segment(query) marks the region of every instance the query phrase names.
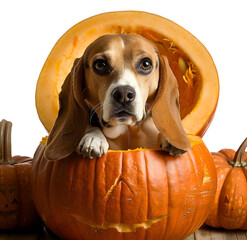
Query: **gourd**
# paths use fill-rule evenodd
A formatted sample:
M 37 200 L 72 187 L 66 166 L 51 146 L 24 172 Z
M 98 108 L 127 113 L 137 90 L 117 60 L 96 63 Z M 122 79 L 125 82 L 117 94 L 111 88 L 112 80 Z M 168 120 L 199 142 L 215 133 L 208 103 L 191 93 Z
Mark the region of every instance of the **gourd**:
M 210 154 L 200 137 L 189 136 L 192 146 L 190 151 L 182 155 L 174 156 L 167 155 L 164 150 L 152 149 L 138 149 L 126 151 L 109 151 L 100 158 L 88 159 L 74 153 L 64 159 L 56 161 L 49 161 L 44 158 L 43 154 L 46 147 L 44 140 L 37 148 L 33 161 L 33 198 L 38 212 L 47 227 L 58 236 L 65 239 L 107 240 L 126 239 L 149 239 L 176 240 L 183 239 L 198 229 L 204 222 L 213 203 L 216 189 L 216 176 L 215 167 Z
M 217 191 L 214 203 L 209 215 L 205 223 L 210 226 L 218 228 L 233 229 L 240 229 L 247 230 L 247 153 L 245 153 L 245 149 L 247 146 L 247 138 L 246 140 L 242 143 L 237 152 L 232 149 L 223 149 L 216 153 L 212 153 L 214 160 L 216 168 L 217 174 Z
M 32 159 L 30 157 L 22 156 L 11 156 L 11 131 L 12 123 L 5 120 L 0 121 L 0 229 L 3 230 L 28 227 L 36 223 L 38 219 L 38 215 L 35 209 L 33 202 L 31 188 Z

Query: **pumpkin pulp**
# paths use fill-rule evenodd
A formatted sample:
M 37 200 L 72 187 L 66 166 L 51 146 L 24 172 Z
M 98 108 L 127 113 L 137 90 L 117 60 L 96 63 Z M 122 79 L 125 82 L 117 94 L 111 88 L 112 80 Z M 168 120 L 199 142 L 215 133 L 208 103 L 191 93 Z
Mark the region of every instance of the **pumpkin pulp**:
M 152 41 L 157 47 L 160 53 L 167 56 L 172 70 L 178 81 L 180 96 L 180 108 L 183 125 L 187 134 L 203 136 L 211 121 L 215 111 L 218 99 L 219 89 L 218 75 L 215 66 L 211 57 L 203 45 L 191 34 L 181 27 L 167 19 L 150 13 L 131 11 L 119 12 L 106 13 L 89 18 L 79 23 L 67 31 L 58 41 L 50 53 L 43 67 L 38 80 L 36 90 L 36 107 L 41 121 L 47 130 L 50 131 L 54 123 L 59 109 L 58 96 L 62 85 L 67 75 L 70 71 L 73 63 L 75 59 L 82 56 L 87 46 L 99 37 L 106 34 L 138 34 Z

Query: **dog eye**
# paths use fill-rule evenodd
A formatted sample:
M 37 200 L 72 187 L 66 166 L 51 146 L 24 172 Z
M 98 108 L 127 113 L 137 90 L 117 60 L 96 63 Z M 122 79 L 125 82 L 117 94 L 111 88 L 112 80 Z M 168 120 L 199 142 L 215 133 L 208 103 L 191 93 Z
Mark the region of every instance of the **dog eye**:
M 106 60 L 102 59 L 96 59 L 93 64 L 93 68 L 96 73 L 101 75 L 105 75 L 105 74 L 109 73 L 110 69 L 108 64 Z
M 147 58 L 145 58 L 141 60 L 139 65 L 138 72 L 142 74 L 147 74 L 151 72 L 152 70 L 152 63 L 151 59 Z

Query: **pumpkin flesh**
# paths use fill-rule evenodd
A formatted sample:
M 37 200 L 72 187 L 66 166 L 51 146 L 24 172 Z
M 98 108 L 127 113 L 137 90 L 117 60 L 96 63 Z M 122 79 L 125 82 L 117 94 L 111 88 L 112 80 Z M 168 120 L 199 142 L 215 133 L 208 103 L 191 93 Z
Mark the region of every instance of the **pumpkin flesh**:
M 138 34 L 154 42 L 161 53 L 167 56 L 172 69 L 179 83 L 181 117 L 187 134 L 202 136 L 207 129 L 213 117 L 217 104 L 219 92 L 219 85 L 217 72 L 212 59 L 205 47 L 191 34 L 181 27 L 169 20 L 153 14 L 143 12 L 127 11 L 125 12 L 115 12 L 98 15 L 85 20 L 79 23 L 70 29 L 61 37 L 52 50 L 47 59 L 40 74 L 37 84 L 36 91 L 36 107 L 41 121 L 47 130 L 50 131 L 57 116 L 59 106 L 58 101 L 58 95 L 61 89 L 63 82 L 70 71 L 75 58 L 81 57 L 87 46 L 99 37 L 106 34 L 116 34 L 120 33 L 131 34 Z
M 111 240 L 128 238 L 129 239 L 182 239 L 198 229 L 205 219 L 213 200 L 216 188 L 216 178 L 214 165 L 210 154 L 201 140 L 197 139 L 194 143 L 191 151 L 180 156 L 169 156 L 162 150 L 140 149 L 125 151 L 108 151 L 102 158 L 84 159 L 75 153 L 64 159 L 50 163 L 42 156 L 46 146 L 41 144 L 35 154 L 33 164 L 33 196 L 36 207 L 47 227 L 60 237 L 68 239 L 104 239 Z

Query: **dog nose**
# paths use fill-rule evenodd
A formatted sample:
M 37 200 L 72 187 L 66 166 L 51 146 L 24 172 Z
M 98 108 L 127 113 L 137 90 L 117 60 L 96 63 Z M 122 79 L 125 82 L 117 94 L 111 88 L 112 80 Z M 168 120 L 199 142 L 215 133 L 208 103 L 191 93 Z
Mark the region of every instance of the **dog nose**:
M 128 103 L 132 102 L 135 98 L 136 97 L 136 93 L 134 88 L 130 86 L 120 86 L 115 88 L 114 88 L 112 92 L 112 96 L 115 101 L 119 103 Z

